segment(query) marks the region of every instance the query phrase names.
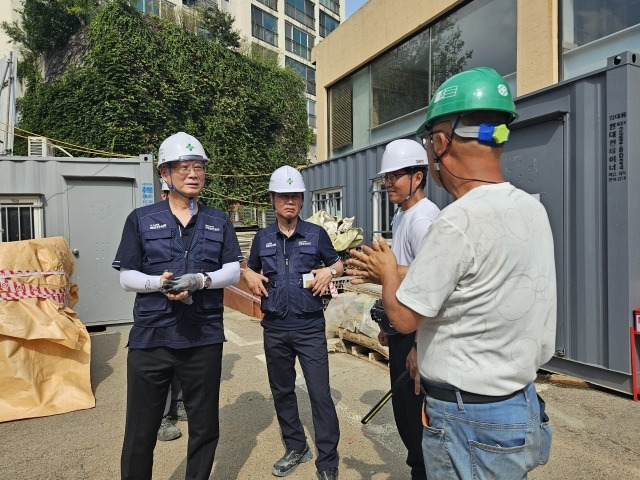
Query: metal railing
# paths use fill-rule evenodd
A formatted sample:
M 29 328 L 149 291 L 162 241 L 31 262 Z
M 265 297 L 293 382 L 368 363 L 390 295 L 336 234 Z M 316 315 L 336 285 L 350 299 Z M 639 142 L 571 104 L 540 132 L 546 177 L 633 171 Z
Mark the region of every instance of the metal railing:
M 339 15 L 340 3 L 336 1 L 332 0 L 320 0 L 320 5 L 324 6 L 334 13 Z
M 267 29 L 265 27 L 254 22 L 252 22 L 252 36 L 253 36 L 270 44 L 276 46 L 278 45 L 278 35 L 277 33 Z
M 273 10 L 277 11 L 277 0 L 257 0 L 261 3 L 265 5 Z
M 285 14 L 310 28 L 315 29 L 315 18 L 306 14 L 306 13 L 287 3 L 285 5 Z
M 289 38 L 287 38 L 285 42 L 285 49 L 288 51 L 308 60 L 312 59 L 311 58 L 311 49 L 306 46 L 296 42 Z

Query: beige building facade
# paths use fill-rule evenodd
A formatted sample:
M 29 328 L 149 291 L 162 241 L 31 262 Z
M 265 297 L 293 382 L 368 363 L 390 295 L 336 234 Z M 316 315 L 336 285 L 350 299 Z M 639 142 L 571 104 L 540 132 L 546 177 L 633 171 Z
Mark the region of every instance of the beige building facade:
M 494 67 L 504 76 L 518 97 L 606 66 L 606 57 L 627 50 L 640 50 L 640 1 L 605 0 L 598 2 L 579 0 L 370 0 L 313 49 L 312 58 L 317 70 L 317 159 L 321 161 L 410 134 L 422 122 L 431 94 L 445 78 L 463 69 L 483 65 Z M 411 103 L 409 96 L 425 98 L 380 118 L 380 111 L 395 109 L 387 103 Z M 385 79 L 384 75 L 397 78 L 396 83 Z M 436 65 L 443 57 L 448 65 Z

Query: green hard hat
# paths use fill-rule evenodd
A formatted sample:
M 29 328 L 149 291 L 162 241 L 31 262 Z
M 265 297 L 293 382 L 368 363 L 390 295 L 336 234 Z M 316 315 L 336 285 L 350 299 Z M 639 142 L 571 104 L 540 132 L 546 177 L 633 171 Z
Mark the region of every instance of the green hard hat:
M 494 69 L 487 67 L 477 67 L 457 74 L 445 81 L 436 91 L 428 108 L 426 120 L 415 133 L 420 136 L 426 131 L 434 119 L 448 115 L 480 110 L 493 110 L 506 112 L 512 116 L 507 123 L 515 121 L 518 117 L 514 102 L 507 82 Z

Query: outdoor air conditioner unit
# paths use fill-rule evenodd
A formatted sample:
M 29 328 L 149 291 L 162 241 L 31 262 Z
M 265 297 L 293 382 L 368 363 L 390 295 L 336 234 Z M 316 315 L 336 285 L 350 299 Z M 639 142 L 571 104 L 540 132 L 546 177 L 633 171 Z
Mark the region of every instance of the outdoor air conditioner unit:
M 54 150 L 46 137 L 42 137 L 28 136 L 28 157 L 43 157 L 54 156 Z

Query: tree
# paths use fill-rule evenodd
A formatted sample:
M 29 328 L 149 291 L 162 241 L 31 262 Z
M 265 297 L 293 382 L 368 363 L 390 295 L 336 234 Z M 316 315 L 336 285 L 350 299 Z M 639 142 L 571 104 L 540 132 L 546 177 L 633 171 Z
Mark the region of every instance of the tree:
M 202 14 L 201 27 L 204 31 L 203 36 L 208 40 L 218 43 L 223 46 L 238 49 L 240 46 L 240 35 L 233 27 L 234 18 L 228 12 L 223 12 L 216 7 L 207 7 L 202 9 Z

